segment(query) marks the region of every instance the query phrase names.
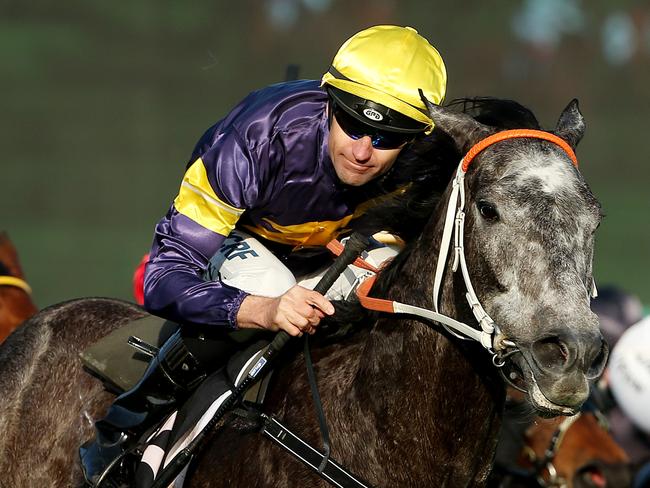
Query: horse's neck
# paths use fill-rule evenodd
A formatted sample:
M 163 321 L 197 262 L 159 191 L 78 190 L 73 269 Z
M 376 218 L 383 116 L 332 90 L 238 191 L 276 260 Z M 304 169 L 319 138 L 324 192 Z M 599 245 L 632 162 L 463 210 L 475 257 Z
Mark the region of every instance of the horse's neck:
M 423 435 L 459 439 L 463 437 L 468 447 L 485 449 L 489 461 L 489 453 L 496 445 L 497 413 L 501 410 L 505 394 L 497 374 L 491 365 L 489 356 L 478 344 L 460 341 L 440 332 L 442 327 L 397 316 L 381 318 L 369 334 L 360 369 L 358 387 L 366 390 L 368 397 L 377 391 L 383 394 L 384 409 L 415 418 L 413 429 Z M 387 296 L 391 299 L 427 308 L 433 308 L 432 287 L 438 245 L 423 237 L 404 265 L 400 275 L 387 290 Z M 448 277 L 443 285 L 443 301 L 441 311 L 450 316 L 467 320 L 468 307 L 453 293 L 455 277 Z M 440 235 L 443 227 L 438 223 L 428 235 Z
M 373 384 L 378 391 L 398 390 L 405 398 L 394 400 L 401 403 L 415 397 L 415 402 L 427 405 L 433 416 L 443 415 L 447 412 L 463 411 L 470 405 L 474 414 L 490 416 L 501 410 L 505 396 L 502 384 L 488 355 L 479 344 L 454 338 L 442 330 L 441 325 L 400 317 L 390 317 L 379 320 L 369 335 L 363 354 L 361 376 L 364 384 Z M 430 307 L 426 304 L 422 305 L 411 299 L 408 303 Z M 413 409 L 420 410 L 422 405 L 414 404 Z M 479 413 L 476 409 L 484 411 Z

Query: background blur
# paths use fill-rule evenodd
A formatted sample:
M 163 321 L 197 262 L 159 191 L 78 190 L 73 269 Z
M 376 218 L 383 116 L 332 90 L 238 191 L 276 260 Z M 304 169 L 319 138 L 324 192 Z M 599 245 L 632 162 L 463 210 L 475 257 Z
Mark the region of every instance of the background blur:
M 150 245 L 153 228 L 175 196 L 186 163 L 197 137 L 250 91 L 284 79 L 287 64 L 299 64 L 302 78 L 320 78 L 342 41 L 369 25 L 388 23 L 413 26 L 442 52 L 449 73 L 448 100 L 461 96 L 490 95 L 515 99 L 532 109 L 546 128 L 553 128 L 563 107 L 576 96 L 587 121 L 587 134 L 578 149 L 581 168 L 608 215 L 599 229 L 595 261 L 597 284 L 614 283 L 650 302 L 650 196 L 650 137 L 647 130 L 650 105 L 650 1 L 621 0 L 516 0 L 492 2 L 462 0 L 434 1 L 396 0 L 221 0 L 109 2 L 102 0 L 68 0 L 63 4 L 41 0 L 24 2 L 0 0 L 0 182 L 0 228 L 8 231 L 17 248 L 39 307 L 79 296 L 110 296 L 130 299 L 132 271 Z

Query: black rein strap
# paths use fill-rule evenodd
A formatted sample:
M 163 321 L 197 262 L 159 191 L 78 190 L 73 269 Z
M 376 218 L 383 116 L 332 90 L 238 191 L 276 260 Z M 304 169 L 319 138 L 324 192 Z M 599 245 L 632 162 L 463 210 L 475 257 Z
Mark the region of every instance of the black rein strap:
M 317 415 L 323 443 L 323 458 L 317 472 L 322 475 L 323 471 L 327 465 L 331 452 L 329 430 L 323 409 L 313 365 L 309 342 L 309 336 L 305 334 L 304 343 L 304 354 L 308 378 L 314 405 Z
M 369 245 L 369 239 L 364 235 L 357 233 L 353 233 L 347 241 L 343 251 L 316 286 L 314 290 L 324 295 L 344 271 Z M 304 335 L 304 354 L 308 378 L 314 405 L 318 418 L 319 426 L 323 443 L 323 458 L 317 472 L 322 475 L 323 471 L 327 465 L 329 460 L 331 450 L 329 432 L 319 392 L 310 349 L 309 340 L 309 335 Z

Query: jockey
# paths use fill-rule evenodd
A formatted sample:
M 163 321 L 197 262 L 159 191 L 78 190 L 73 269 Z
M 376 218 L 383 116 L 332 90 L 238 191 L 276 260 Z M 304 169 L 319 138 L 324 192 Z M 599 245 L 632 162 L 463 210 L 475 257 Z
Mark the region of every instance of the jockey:
M 331 259 L 323 247 L 332 239 L 350 232 L 348 224 L 393 189 L 386 182 L 398 155 L 415 139 L 432 130 L 433 124 L 417 89 L 421 89 L 430 101 L 441 104 L 446 91 L 446 70 L 439 52 L 411 27 L 375 26 L 355 34 L 342 45 L 321 81 L 304 80 L 281 83 L 251 93 L 224 118 L 208 129 L 198 142 L 189 161 L 178 193 L 166 216 L 157 225 L 144 283 L 144 303 L 147 310 L 182 325 L 164 344 L 137 385 L 117 398 L 104 418 L 96 423 L 96 439 L 80 448 L 85 477 L 91 484 L 110 462 L 134 442 L 206 376 L 224 365 L 223 337 L 227 332 L 239 329 L 284 331 L 293 336 L 314 333 L 322 318 L 335 312 L 330 299 L 346 297 L 355 280 L 342 281 L 337 291 L 325 297 L 311 290 Z M 379 248 L 375 264 L 393 254 Z

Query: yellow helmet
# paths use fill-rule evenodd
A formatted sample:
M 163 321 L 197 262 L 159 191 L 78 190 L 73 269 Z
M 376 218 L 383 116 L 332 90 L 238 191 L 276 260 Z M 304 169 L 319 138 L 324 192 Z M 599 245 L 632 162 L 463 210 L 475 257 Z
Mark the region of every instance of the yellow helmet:
M 420 130 L 430 131 L 434 125 L 417 90 L 422 89 L 427 98 L 434 103 L 438 104 L 442 102 L 445 95 L 447 76 L 443 60 L 437 50 L 413 28 L 388 25 L 370 27 L 354 35 L 343 44 L 337 53 L 328 72 L 322 78 L 322 85 L 335 89 L 329 91 L 340 105 L 353 115 L 363 121 L 363 106 L 365 101 L 374 102 L 415 121 Z M 409 130 L 406 126 L 398 127 L 405 120 L 403 116 L 397 125 L 393 124 L 384 127 L 393 130 Z M 351 95 L 360 100 L 353 109 L 348 102 Z

